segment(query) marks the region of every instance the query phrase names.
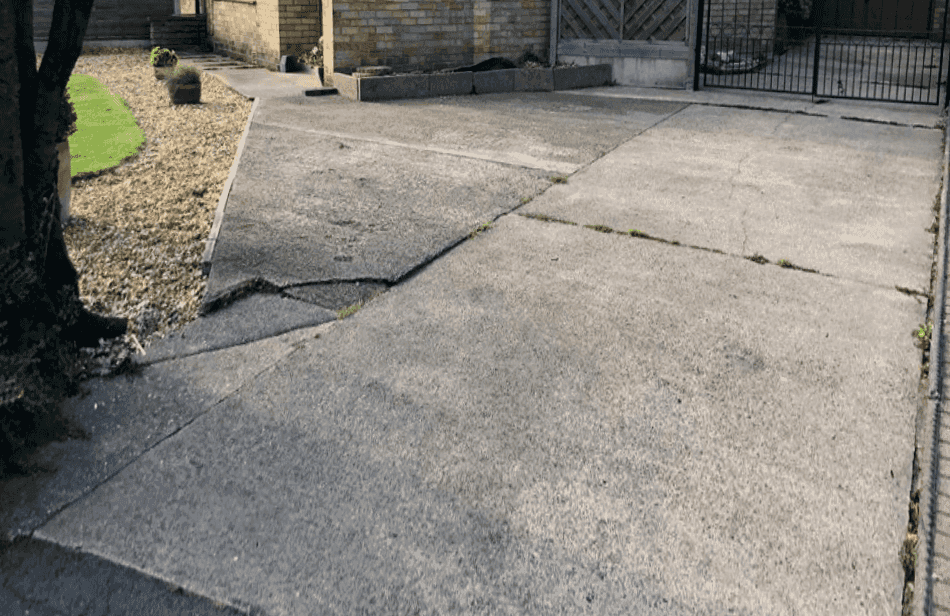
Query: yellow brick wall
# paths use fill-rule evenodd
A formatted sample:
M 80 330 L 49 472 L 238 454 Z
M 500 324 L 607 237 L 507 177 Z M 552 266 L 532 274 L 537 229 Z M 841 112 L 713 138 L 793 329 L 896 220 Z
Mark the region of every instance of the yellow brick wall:
M 529 50 L 543 58 L 547 57 L 551 0 L 444 0 L 440 2 L 429 2 L 422 0 L 332 0 L 332 22 L 324 33 L 332 31 L 335 70 L 350 69 L 365 65 L 388 65 L 400 70 L 435 69 L 472 63 L 493 56 L 504 56 L 516 61 L 522 53 Z
M 257 0 L 256 5 L 245 2 L 237 2 L 226 0 L 209 0 L 207 5 L 209 30 L 215 50 L 272 68 L 276 67 L 282 55 L 299 55 L 315 46 L 321 34 L 321 9 L 320 0 Z
M 280 43 L 280 55 L 290 55 L 299 56 L 316 46 L 322 33 L 322 12 L 320 0 L 280 0 L 279 13 Z

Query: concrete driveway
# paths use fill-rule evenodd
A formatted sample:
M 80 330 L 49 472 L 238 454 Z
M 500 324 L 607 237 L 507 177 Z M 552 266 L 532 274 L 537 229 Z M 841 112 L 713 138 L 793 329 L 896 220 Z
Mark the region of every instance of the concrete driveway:
M 942 149 L 937 111 L 767 98 L 774 111 L 625 98 L 613 89 L 592 93 L 503 95 L 356 105 L 335 99 L 264 99 L 255 115 L 216 248 L 208 290 L 231 299 L 264 288 L 192 325 L 201 344 L 185 349 L 190 331 L 150 352 L 151 364 L 136 376 L 95 382 L 68 410 L 90 438 L 50 445 L 39 460 L 55 471 L 2 483 L 2 518 L 7 533 L 92 554 L 241 610 L 265 614 L 897 614 L 906 577 L 900 559 L 911 498 L 921 362 L 913 331 L 926 320 Z M 242 333 L 241 344 L 223 344 L 241 318 L 265 325 L 293 310 L 314 311 L 281 337 Z M 330 320 L 340 303 L 374 295 L 346 320 Z M 373 294 L 331 294 L 373 284 Z

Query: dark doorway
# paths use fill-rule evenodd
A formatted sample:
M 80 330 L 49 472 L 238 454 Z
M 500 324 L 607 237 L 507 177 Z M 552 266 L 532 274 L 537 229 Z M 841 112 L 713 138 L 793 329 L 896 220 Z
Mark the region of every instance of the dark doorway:
M 930 30 L 933 11 L 933 0 L 824 0 L 822 9 L 819 13 L 822 17 L 822 26 L 829 30 L 843 30 L 873 32 L 890 32 L 895 33 L 904 32 L 918 34 Z

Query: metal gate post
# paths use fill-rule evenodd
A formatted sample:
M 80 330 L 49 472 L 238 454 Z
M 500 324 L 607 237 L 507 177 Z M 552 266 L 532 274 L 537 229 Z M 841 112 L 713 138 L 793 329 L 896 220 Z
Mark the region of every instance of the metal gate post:
M 703 37 L 704 0 L 697 0 L 696 21 L 694 48 L 694 64 L 693 87 L 693 91 L 699 90 L 700 73 L 702 68 L 701 61 Z
M 822 22 L 824 15 L 824 11 L 822 7 L 823 3 L 819 1 L 813 5 L 816 10 L 816 14 L 814 16 L 816 24 L 815 29 L 815 48 L 813 66 L 812 93 L 813 97 L 817 96 L 818 88 L 820 64 L 821 35 L 822 33 Z
M 945 59 L 946 51 L 947 17 L 948 9 L 950 9 L 950 0 L 946 0 L 945 2 L 941 37 L 940 58 L 940 67 L 938 70 L 938 75 L 942 73 L 943 64 Z M 945 109 L 950 103 L 950 61 L 948 61 L 948 71 L 947 80 L 944 86 L 945 93 L 944 104 Z M 939 103 L 939 76 L 938 79 L 938 87 L 937 100 Z
M 559 38 L 559 26 L 560 4 L 561 0 L 551 0 L 550 38 L 549 61 L 552 68 L 556 65 L 557 59 L 557 45 Z

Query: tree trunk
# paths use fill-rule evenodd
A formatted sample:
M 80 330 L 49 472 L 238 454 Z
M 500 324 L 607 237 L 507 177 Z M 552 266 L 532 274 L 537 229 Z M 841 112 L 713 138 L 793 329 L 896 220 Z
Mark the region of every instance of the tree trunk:
M 78 276 L 67 254 L 61 224 L 58 191 L 58 159 L 56 142 L 64 107 L 66 86 L 80 51 L 94 0 L 56 0 L 48 45 L 38 70 L 33 42 L 32 2 L 25 0 L 0 0 L 0 477 L 17 463 L 23 453 L 49 437 L 62 399 L 75 392 L 75 346 L 95 346 L 100 338 L 109 338 L 124 334 L 127 323 L 122 319 L 109 319 L 86 311 L 79 295 Z
M 0 328 L 0 346 L 14 342 L 33 324 L 57 325 L 69 332 L 85 314 L 79 295 L 78 276 L 68 256 L 62 233 L 57 185 L 58 160 L 56 140 L 67 83 L 79 55 L 94 0 L 57 0 L 54 9 L 48 47 L 38 70 L 33 42 L 32 2 L 20 0 L 0 0 L 0 162 L 0 240 L 0 326 L 6 325 L 6 333 Z

